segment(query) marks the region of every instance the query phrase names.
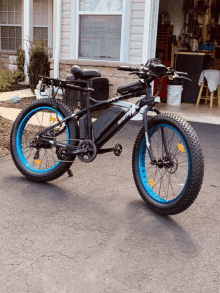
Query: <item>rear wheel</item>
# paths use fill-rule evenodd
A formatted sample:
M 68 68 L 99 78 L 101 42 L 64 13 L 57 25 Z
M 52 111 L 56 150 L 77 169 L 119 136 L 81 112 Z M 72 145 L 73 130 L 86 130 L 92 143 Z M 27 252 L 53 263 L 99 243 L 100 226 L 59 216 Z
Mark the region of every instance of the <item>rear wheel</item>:
M 59 177 L 69 169 L 75 156 L 66 154 L 65 148 L 55 146 L 49 142 L 36 139 L 36 134 L 40 131 L 55 124 L 65 118 L 71 115 L 71 110 L 59 100 L 56 101 L 57 106 L 57 110 L 54 109 L 54 101 L 49 99 L 44 99 L 35 102 L 30 105 L 21 112 L 14 123 L 11 134 L 11 152 L 13 160 L 19 171 L 29 179 L 38 182 L 44 182 L 53 180 Z M 71 139 L 78 139 L 78 126 L 76 120 L 72 118 L 59 125 L 47 133 L 45 137 L 52 141 L 58 141 L 65 144 L 76 145 L 76 141 Z M 69 162 L 62 162 L 64 161 L 71 161 Z
M 197 136 L 195 132 L 188 122 L 177 116 L 172 114 L 160 114 L 148 121 L 149 133 L 152 150 L 156 159 L 156 163 L 151 162 L 146 146 L 144 126 L 140 131 L 138 135 L 134 146 L 132 163 L 133 167 L 133 174 L 137 188 L 141 196 L 150 208 L 156 212 L 162 214 L 177 214 L 187 209 L 195 200 L 200 190 L 202 184 L 204 173 L 204 160 L 202 150 Z M 168 152 L 166 153 L 163 141 L 163 134 L 166 142 Z

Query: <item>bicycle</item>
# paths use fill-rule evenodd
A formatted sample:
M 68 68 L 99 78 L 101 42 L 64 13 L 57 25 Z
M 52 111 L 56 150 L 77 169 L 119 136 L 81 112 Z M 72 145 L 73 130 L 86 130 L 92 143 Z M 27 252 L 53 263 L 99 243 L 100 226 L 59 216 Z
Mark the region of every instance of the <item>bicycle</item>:
M 72 73 L 76 76 L 87 80 L 87 87 L 83 88 L 72 82 L 41 76 L 41 91 L 45 91 L 45 86 L 52 86 L 52 97 L 33 102 L 19 114 L 12 128 L 10 145 L 12 158 L 19 171 L 30 180 L 37 182 L 46 182 L 56 179 L 67 172 L 71 175 L 70 167 L 77 156 L 83 162 L 88 163 L 93 161 L 97 155 L 112 152 L 118 157 L 122 151 L 122 146 L 118 144 L 114 148 L 103 149 L 103 145 L 142 109 L 143 113 L 143 125 L 138 134 L 134 145 L 132 157 L 132 166 L 134 179 L 137 189 L 149 208 L 157 213 L 165 215 L 177 214 L 187 209 L 195 200 L 201 188 L 204 174 L 204 159 L 202 149 L 197 135 L 189 123 L 177 115 L 166 113 L 161 113 L 155 106 L 154 100 L 159 95 L 161 84 L 159 77 L 167 76 L 171 79 L 187 79 L 187 73 L 178 72 L 169 67 L 162 65 L 158 59 L 149 59 L 147 63 L 139 68 L 121 66 L 117 69 L 127 71 L 138 76 L 140 80 L 124 86 L 120 86 L 117 90 L 119 95 L 112 99 L 100 102 L 90 97 L 93 89 L 89 87 L 89 78 L 101 75 L 95 70 L 83 70 L 76 66 L 72 66 Z M 55 98 L 60 88 L 64 94 L 66 88 L 85 92 L 87 96 L 87 105 L 85 109 L 80 109 L 75 113 L 71 111 L 63 101 Z M 91 112 L 106 106 L 111 106 L 96 121 L 92 122 Z M 127 110 L 123 109 L 121 100 L 134 97 L 140 97 L 135 104 L 130 104 Z M 151 93 L 151 82 L 157 79 L 159 83 L 158 90 L 154 97 Z M 157 114 L 148 120 L 147 116 L 150 110 Z

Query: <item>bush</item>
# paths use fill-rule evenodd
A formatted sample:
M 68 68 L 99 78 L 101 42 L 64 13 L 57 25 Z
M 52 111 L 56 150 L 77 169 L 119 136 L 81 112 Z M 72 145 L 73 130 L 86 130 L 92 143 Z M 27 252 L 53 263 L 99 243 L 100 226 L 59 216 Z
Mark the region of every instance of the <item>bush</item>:
M 39 79 L 38 75 L 49 76 L 50 70 L 49 56 L 47 47 L 45 45 L 45 41 L 37 42 L 30 41 L 31 46 L 29 50 L 29 60 L 28 71 L 29 81 L 30 87 L 33 93 L 38 83 Z
M 11 86 L 14 78 L 12 72 L 8 69 L 6 70 L 1 70 L 0 73 L 0 92 L 4 92 L 9 91 L 11 90 Z
M 16 83 L 22 81 L 24 81 L 25 77 L 24 71 L 23 73 L 22 71 L 18 69 L 18 70 L 14 72 L 13 77 L 14 82 Z
M 18 50 L 17 48 L 17 66 L 16 77 L 14 77 L 18 80 L 16 81 L 24 81 L 25 77 L 24 70 L 25 56 L 25 52 L 20 46 Z

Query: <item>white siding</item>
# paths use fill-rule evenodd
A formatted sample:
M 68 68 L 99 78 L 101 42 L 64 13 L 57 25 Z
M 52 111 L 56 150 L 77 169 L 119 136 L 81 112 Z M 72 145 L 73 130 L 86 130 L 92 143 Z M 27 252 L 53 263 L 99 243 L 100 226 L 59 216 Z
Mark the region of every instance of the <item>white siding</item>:
M 129 61 L 136 63 L 141 63 L 142 57 L 143 36 L 144 14 L 145 0 L 131 0 L 131 5 L 130 28 L 130 32 L 129 55 Z M 61 52 L 60 59 L 70 59 L 70 51 L 71 33 L 70 35 L 71 29 L 71 0 L 62 0 L 62 21 L 61 36 L 62 34 L 61 43 Z
M 141 63 L 142 59 L 142 55 L 143 37 L 144 14 L 145 2 L 145 0 L 132 0 L 131 7 L 131 19 L 130 40 L 130 48 L 129 61 L 132 62 L 137 63 Z
M 70 59 L 70 33 L 71 15 L 71 0 L 62 0 L 62 18 L 61 37 L 61 51 L 60 58 L 63 59 Z

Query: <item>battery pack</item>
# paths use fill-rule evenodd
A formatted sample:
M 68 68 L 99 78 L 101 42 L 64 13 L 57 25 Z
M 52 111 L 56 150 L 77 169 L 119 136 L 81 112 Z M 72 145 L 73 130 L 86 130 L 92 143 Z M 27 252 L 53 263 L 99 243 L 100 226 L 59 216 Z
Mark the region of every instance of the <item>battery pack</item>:
M 133 93 L 141 91 L 145 88 L 145 84 L 139 80 L 140 81 L 135 82 L 122 86 L 121 86 L 117 88 L 117 92 L 121 94 L 126 94 Z
M 112 106 L 96 120 L 96 121 L 92 123 L 93 131 L 94 138 L 96 139 L 106 131 L 112 127 L 125 113 L 125 110 Z

